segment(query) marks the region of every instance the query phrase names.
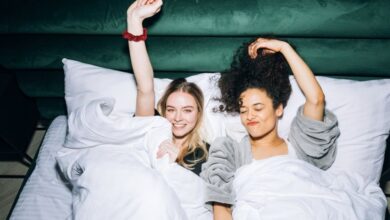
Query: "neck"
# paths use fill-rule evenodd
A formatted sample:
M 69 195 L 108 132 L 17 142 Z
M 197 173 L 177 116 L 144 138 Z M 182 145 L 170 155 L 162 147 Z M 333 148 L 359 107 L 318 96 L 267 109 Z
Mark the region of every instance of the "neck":
M 183 148 L 187 143 L 187 138 L 185 137 L 180 138 L 176 137 L 173 137 L 173 143 L 181 149 L 183 149 Z
M 250 143 L 253 148 L 269 147 L 271 146 L 276 147 L 284 143 L 284 140 L 277 134 L 276 129 L 269 133 L 260 137 L 254 137 L 250 136 Z

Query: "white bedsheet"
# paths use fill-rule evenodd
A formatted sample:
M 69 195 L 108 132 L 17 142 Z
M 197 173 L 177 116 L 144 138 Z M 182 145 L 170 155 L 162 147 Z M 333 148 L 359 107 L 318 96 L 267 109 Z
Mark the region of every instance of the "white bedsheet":
M 237 171 L 233 186 L 234 191 L 237 196 L 233 214 L 235 220 L 260 219 L 298 219 L 303 220 L 324 219 L 346 219 L 350 220 L 357 219 L 365 220 L 372 219 L 384 219 L 384 215 L 386 206 L 386 200 L 382 191 L 376 183 L 367 181 L 356 174 L 338 173 L 332 173 L 321 170 L 305 162 L 285 156 L 278 156 L 269 159 L 254 161 L 250 164 L 242 167 Z
M 204 206 L 203 193 L 205 185 L 202 179 L 188 170 L 174 163 L 170 163 L 167 156 L 157 160 L 156 153 L 161 142 L 167 139 L 171 139 L 171 125 L 167 120 L 161 117 L 140 117 L 124 116 L 113 118 L 109 116 L 114 102 L 109 99 L 98 99 L 70 114 L 68 121 L 69 133 L 63 149 L 58 152 L 57 160 L 63 174 L 73 185 L 72 195 L 73 213 L 73 219 L 163 219 L 169 220 L 202 219 L 212 219 L 212 214 Z
M 51 220 L 56 219 L 60 220 L 67 219 L 71 214 L 72 195 L 69 186 L 57 172 L 55 156 L 57 151 L 62 148 L 62 146 L 65 140 L 67 128 L 67 118 L 64 116 L 58 116 L 51 124 L 46 133 L 42 145 L 41 145 L 34 170 L 27 181 L 21 193 L 10 217 L 10 220 L 33 220 L 37 219 L 42 220 Z

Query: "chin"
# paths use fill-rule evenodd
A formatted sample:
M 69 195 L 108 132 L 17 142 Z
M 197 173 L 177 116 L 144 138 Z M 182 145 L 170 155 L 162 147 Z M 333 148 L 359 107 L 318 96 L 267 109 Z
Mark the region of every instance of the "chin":
M 261 136 L 261 133 L 260 132 L 249 129 L 247 129 L 248 134 L 252 137 L 256 137 Z
M 183 138 L 189 134 L 191 132 L 187 131 L 189 132 L 185 131 L 182 131 L 178 132 L 173 132 L 173 136 L 176 138 Z
M 252 131 L 253 132 L 248 131 L 249 136 L 254 140 L 258 140 L 263 138 L 270 134 L 273 131 L 271 130 L 269 131 L 264 132 Z
M 263 135 L 255 133 L 249 133 L 248 131 L 249 136 L 254 139 L 257 139 L 263 137 Z

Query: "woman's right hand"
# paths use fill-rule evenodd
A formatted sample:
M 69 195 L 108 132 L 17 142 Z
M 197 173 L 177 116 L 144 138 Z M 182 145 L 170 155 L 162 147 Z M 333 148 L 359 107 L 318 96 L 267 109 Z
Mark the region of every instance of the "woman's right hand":
M 151 17 L 156 14 L 160 11 L 163 3 L 162 0 L 137 0 L 131 4 L 127 11 L 127 19 L 128 23 L 134 21 L 143 23 L 142 22 L 143 20 L 147 18 Z
M 283 53 L 283 49 L 290 46 L 289 45 L 287 42 L 275 39 L 259 38 L 258 38 L 248 46 L 248 53 L 251 58 L 254 59 L 256 58 L 258 54 L 257 53 L 259 48 L 264 48 L 263 53 L 274 53 L 279 52 Z
M 163 157 L 164 155 L 168 154 L 170 162 L 175 162 L 180 152 L 180 148 L 174 144 L 171 140 L 166 140 L 161 143 L 157 152 L 157 159 L 159 159 Z

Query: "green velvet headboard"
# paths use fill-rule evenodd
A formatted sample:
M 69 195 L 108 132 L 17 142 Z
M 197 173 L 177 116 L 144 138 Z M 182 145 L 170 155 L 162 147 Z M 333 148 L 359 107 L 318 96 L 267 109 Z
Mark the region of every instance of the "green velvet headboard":
M 294 45 L 316 74 L 362 80 L 376 78 L 390 78 L 390 23 L 388 17 L 390 10 L 390 0 L 373 0 L 369 1 L 357 0 L 298 0 L 282 1 L 260 0 L 165 0 L 162 11 L 155 19 L 146 21 L 149 31 L 149 38 L 147 42 L 151 58 L 157 77 L 172 78 L 191 75 L 195 73 L 220 71 L 228 68 L 234 50 L 244 41 L 260 35 L 271 35 L 287 39 Z M 63 75 L 61 59 L 64 57 L 109 68 L 131 72 L 127 43 L 120 35 L 126 26 L 125 12 L 131 1 L 117 0 L 85 0 L 81 1 L 71 0 L 3 0 L 0 4 L 1 8 L 0 19 L 0 65 L 16 73 L 20 87 L 29 96 L 36 98 L 42 117 L 49 119 L 61 114 L 66 114 L 64 95 Z

